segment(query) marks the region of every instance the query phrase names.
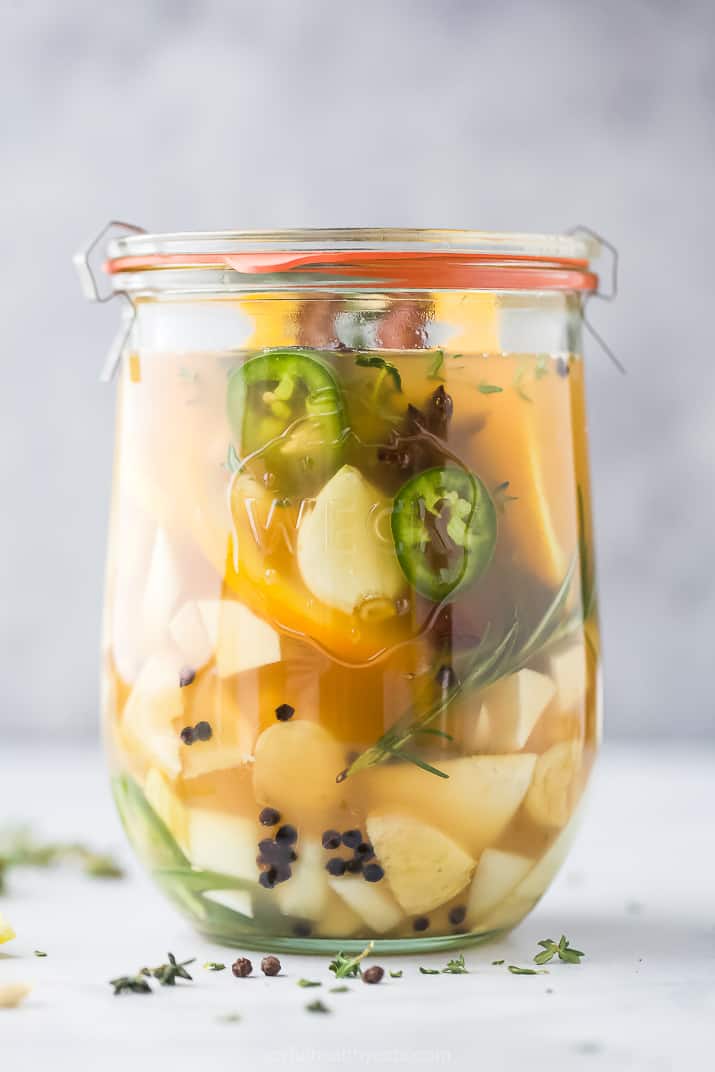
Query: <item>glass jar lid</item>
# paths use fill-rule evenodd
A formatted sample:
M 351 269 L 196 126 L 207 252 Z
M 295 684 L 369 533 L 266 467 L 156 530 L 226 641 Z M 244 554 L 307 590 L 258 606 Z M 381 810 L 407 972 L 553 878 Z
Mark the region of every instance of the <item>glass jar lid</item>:
M 367 229 L 359 228 L 169 233 L 165 234 L 134 233 L 115 238 L 108 245 L 105 269 L 112 277 L 114 290 L 130 292 L 143 289 L 136 274 L 153 273 L 150 290 L 185 289 L 187 272 L 221 273 L 222 286 L 274 286 L 277 277 L 293 286 L 333 286 L 426 289 L 570 290 L 591 292 L 597 288 L 598 278 L 590 269 L 590 261 L 599 255 L 599 244 L 592 236 L 579 233 L 555 235 L 503 233 L 457 230 L 397 229 Z

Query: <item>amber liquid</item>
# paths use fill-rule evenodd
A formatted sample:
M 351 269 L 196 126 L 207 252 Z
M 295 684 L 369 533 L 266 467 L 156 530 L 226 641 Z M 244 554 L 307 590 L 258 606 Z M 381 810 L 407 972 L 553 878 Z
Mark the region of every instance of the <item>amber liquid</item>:
M 244 944 L 282 938 L 404 941 L 488 933 L 516 923 L 544 891 L 566 850 L 599 737 L 598 630 L 591 598 L 593 558 L 582 361 L 575 356 L 447 354 L 437 370 L 434 352 L 390 352 L 385 355 L 400 371 L 402 390 L 375 392 L 375 370 L 357 366 L 351 352 L 320 355 L 331 364 L 346 401 L 349 425 L 342 462 L 354 467 L 389 502 L 404 478 L 379 449 L 401 425 L 408 402 L 423 409 L 441 384 L 454 402 L 442 449 L 453 463 L 479 475 L 497 506 L 498 536 L 494 558 L 485 576 L 440 607 L 406 587 L 396 604 L 361 606 L 348 613 L 318 599 L 305 583 L 297 558 L 298 533 L 316 498 L 276 485 L 271 472 L 257 464 L 249 475 L 232 471 L 226 400 L 227 375 L 244 357 L 213 353 L 134 355 L 123 370 L 108 574 L 104 664 L 105 718 L 114 771 L 136 787 L 155 830 L 124 816 L 137 850 L 168 891 L 208 934 Z M 536 628 L 571 570 L 574 578 L 552 640 L 487 688 L 465 688 L 406 749 L 424 765 L 390 755 L 340 781 L 339 775 L 395 725 L 416 720 L 439 699 L 444 665 L 464 675 L 480 647 L 504 636 L 517 618 L 521 638 Z M 369 858 L 385 874 L 370 882 L 359 869 L 339 876 L 326 869 L 331 859 L 353 860 L 354 847 L 323 848 L 323 834 L 356 830 L 373 851 Z M 267 888 L 259 877 L 269 868 L 257 846 L 287 824 L 296 830 L 290 876 Z M 208 722 L 211 738 L 186 744 L 180 731 Z M 258 817 L 267 806 L 280 813 L 280 825 L 263 826 Z M 172 888 L 159 838 L 171 844 Z M 218 893 L 195 875 L 223 875 Z M 284 722 L 276 713 L 285 704 L 294 710 Z M 447 877 L 436 879 L 445 852 Z

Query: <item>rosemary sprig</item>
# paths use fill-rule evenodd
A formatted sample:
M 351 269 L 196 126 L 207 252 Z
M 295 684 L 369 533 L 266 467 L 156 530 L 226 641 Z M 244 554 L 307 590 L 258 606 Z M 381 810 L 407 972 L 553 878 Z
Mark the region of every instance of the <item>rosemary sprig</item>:
M 445 778 L 446 774 L 404 748 L 442 715 L 457 697 L 467 690 L 486 687 L 501 678 L 522 669 L 536 654 L 575 627 L 573 618 L 562 613 L 570 591 L 576 564 L 575 558 L 571 563 L 557 592 L 539 622 L 523 641 L 519 640 L 520 624 L 517 616 L 497 643 L 491 643 L 488 627 L 465 673 L 447 689 L 415 720 L 411 708 L 372 746 L 358 756 L 351 765 L 336 777 L 340 782 L 360 771 L 392 759 L 398 759 L 412 763 L 429 773 Z

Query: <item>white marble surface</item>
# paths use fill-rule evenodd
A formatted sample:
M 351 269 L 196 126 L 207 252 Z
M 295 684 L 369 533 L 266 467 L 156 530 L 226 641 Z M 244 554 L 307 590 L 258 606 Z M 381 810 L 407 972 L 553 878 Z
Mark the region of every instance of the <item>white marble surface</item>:
M 12 920 L 19 936 L 0 953 L 0 981 L 31 981 L 33 993 L 18 1010 L 0 1010 L 0 1068 L 5 1072 L 43 1067 L 54 1072 L 125 1069 L 422 1067 L 575 1070 L 667 1070 L 711 1067 L 715 1017 L 715 875 L 712 826 L 715 813 L 715 748 L 608 748 L 601 763 L 583 831 L 560 877 L 534 914 L 504 941 L 465 950 L 469 976 L 420 976 L 418 964 L 442 966 L 446 956 L 382 959 L 405 974 L 374 988 L 352 981 L 349 994 L 332 994 L 326 959 L 286 957 L 281 978 L 237 980 L 228 972 L 209 974 L 200 965 L 209 958 L 230 962 L 233 954 L 196 937 L 132 864 L 111 805 L 101 756 L 94 750 L 21 748 L 2 744 L 0 755 L 0 814 L 3 819 L 31 819 L 44 835 L 84 838 L 119 851 L 131 874 L 124 882 L 96 882 L 67 871 L 15 872 L 0 907 Z M 166 951 L 198 958 L 194 983 L 144 996 L 113 997 L 107 979 L 165 959 Z M 549 975 L 518 978 L 490 961 L 527 964 L 538 939 L 563 932 L 588 955 L 580 966 L 555 965 Z M 318 995 L 333 1010 L 329 1015 L 308 1014 L 304 1007 Z M 323 980 L 323 989 L 302 990 L 295 985 L 300 976 Z M 221 1015 L 240 1012 L 240 1022 L 221 1022 Z M 35 947 L 48 951 L 46 960 L 33 957 Z

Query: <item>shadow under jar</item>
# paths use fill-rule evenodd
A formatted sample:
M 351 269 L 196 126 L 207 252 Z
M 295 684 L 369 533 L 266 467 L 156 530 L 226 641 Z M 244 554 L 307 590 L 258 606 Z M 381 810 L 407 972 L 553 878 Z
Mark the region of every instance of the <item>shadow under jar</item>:
M 295 231 L 121 237 L 110 244 L 107 267 L 115 290 L 129 296 L 135 315 L 122 357 L 103 649 L 104 722 L 116 801 L 131 843 L 161 888 L 203 933 L 225 943 L 278 951 L 325 952 L 361 949 L 370 938 L 380 952 L 452 948 L 511 928 L 538 902 L 563 860 L 573 837 L 600 734 L 599 653 L 581 344 L 582 298 L 597 285 L 588 263 L 598 250 L 585 238 L 427 231 Z

